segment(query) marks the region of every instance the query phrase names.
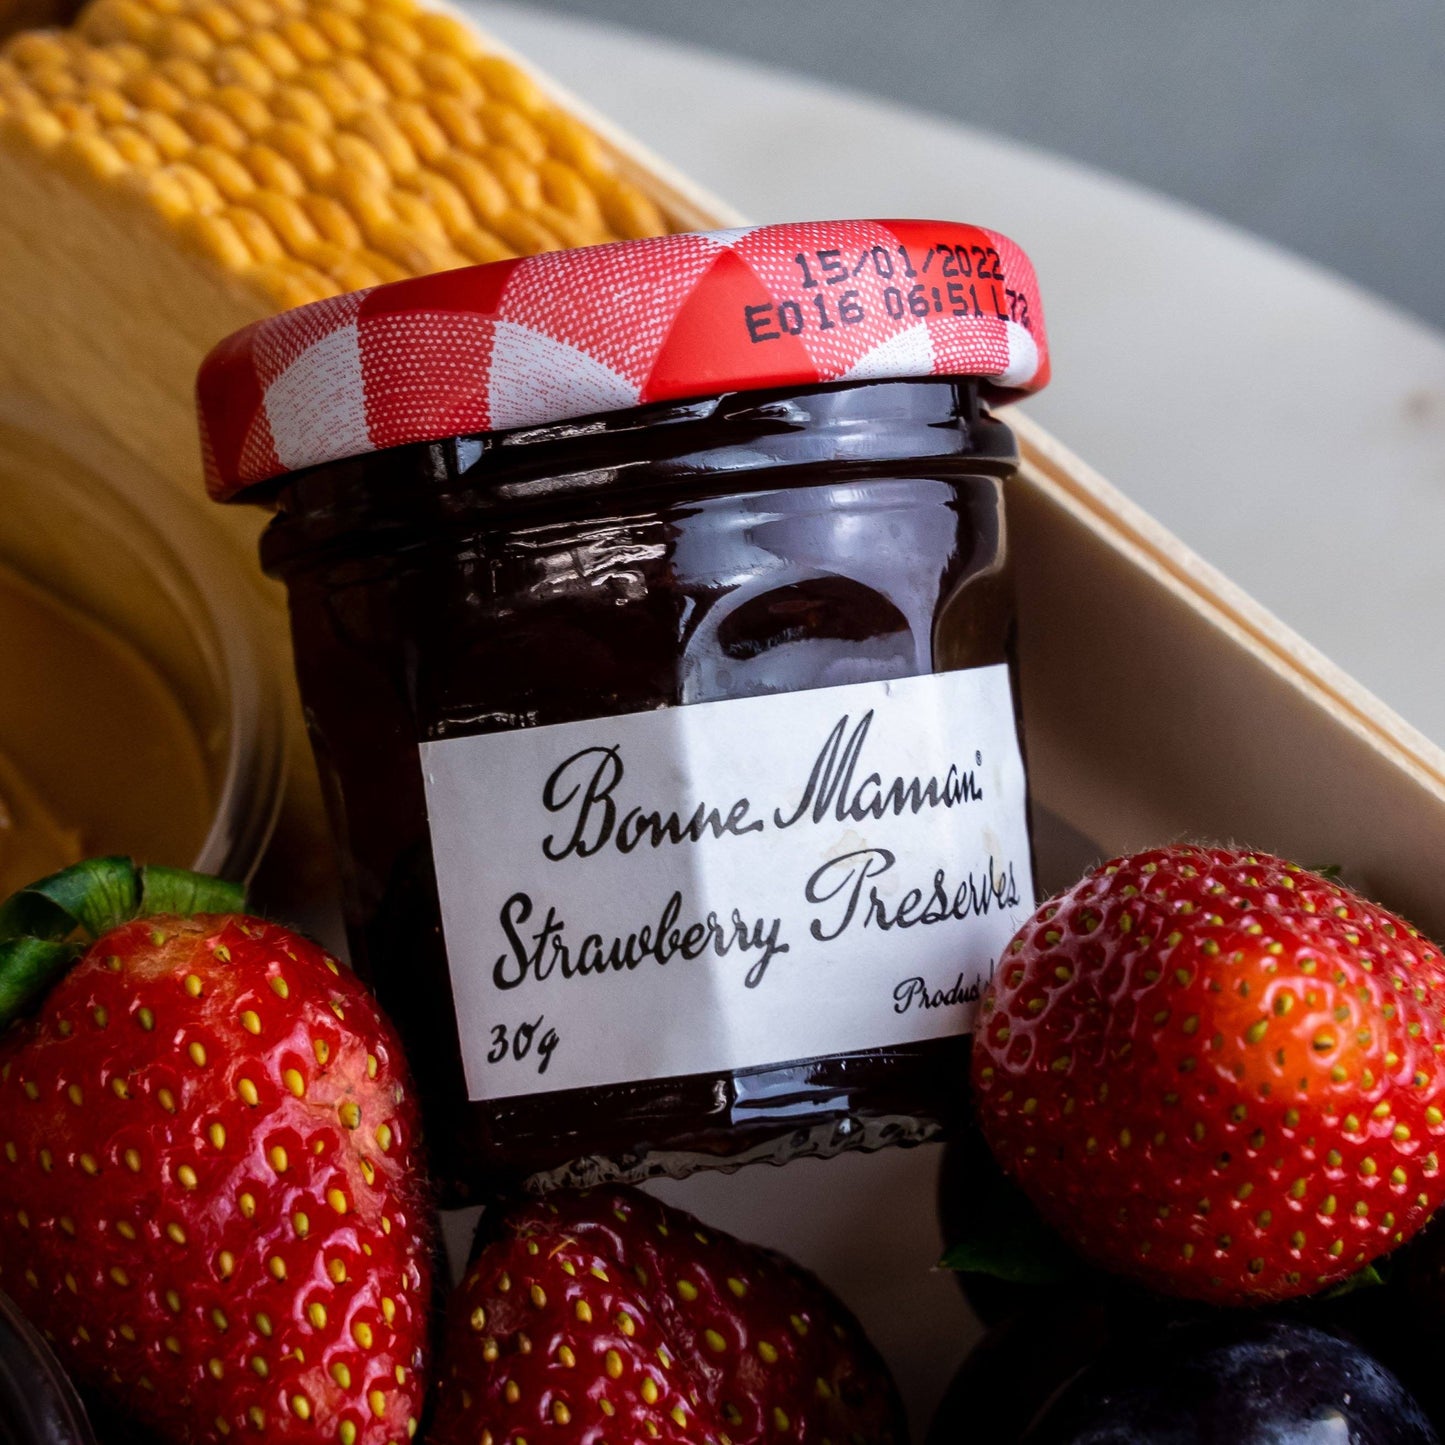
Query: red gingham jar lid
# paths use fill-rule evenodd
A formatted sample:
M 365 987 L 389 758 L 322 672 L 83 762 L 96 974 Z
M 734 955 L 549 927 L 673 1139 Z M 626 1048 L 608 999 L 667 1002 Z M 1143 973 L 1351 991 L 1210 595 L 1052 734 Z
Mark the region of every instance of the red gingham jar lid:
M 393 446 L 538 425 L 657 402 L 840 381 L 939 376 L 977 376 L 999 400 L 1037 390 L 1049 379 L 1048 352 L 1034 269 L 1021 248 L 997 232 L 953 222 L 898 220 L 793 223 L 620 242 L 447 271 L 326 299 L 260 321 L 221 341 L 203 362 L 197 382 L 207 490 L 219 501 L 288 472 Z

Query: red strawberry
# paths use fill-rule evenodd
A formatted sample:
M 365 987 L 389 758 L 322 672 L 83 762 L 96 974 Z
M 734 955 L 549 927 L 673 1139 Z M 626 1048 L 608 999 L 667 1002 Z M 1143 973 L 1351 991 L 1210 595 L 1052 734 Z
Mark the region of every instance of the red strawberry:
M 237 914 L 149 917 L 105 931 L 0 1048 L 0 1283 L 43 1330 L 80 1381 L 168 1442 L 220 1442 L 225 1436 L 367 1445 L 405 1441 L 421 1412 L 430 1278 L 430 1226 L 419 1183 L 417 1114 L 397 1039 L 362 986 L 318 946 L 277 925 Z
M 972 1068 L 980 1124 L 997 1157 L 1053 1226 L 1087 1257 L 1167 1292 L 1222 1302 L 1291 1297 L 1342 1279 L 1415 1233 L 1445 1196 L 1439 1157 L 1445 1109 L 1445 971 L 1438 951 L 1406 923 L 1336 884 L 1272 856 L 1176 846 L 1106 863 L 1045 907 L 1016 935 L 982 1004 Z
M 515 1441 L 576 1445 L 726 1442 L 860 1442 L 881 1445 L 906 1439 L 900 1404 L 886 1368 L 850 1314 L 818 1281 L 784 1258 L 699 1225 L 695 1218 L 634 1190 L 608 1189 L 523 1205 L 492 1227 L 452 1300 L 431 1445 L 509 1445 Z

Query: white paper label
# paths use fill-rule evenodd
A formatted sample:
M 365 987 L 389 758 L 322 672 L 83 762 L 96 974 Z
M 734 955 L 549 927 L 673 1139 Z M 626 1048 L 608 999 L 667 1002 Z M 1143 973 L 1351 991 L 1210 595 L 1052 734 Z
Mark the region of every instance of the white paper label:
M 1033 905 L 1024 777 L 1005 665 L 928 676 L 692 705 L 589 721 L 426 742 L 421 750 L 443 924 L 470 1098 L 483 1100 L 635 1080 L 727 1071 L 959 1034 L 970 1030 L 980 985 Z

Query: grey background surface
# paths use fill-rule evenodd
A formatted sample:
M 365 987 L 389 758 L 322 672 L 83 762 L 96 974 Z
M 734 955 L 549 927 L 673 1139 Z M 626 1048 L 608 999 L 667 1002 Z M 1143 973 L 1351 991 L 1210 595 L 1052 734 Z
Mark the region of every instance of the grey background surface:
M 1445 0 L 971 0 L 590 0 L 531 0 L 539 9 L 585 16 L 802 72 L 957 119 L 1091 163 L 1193 203 L 1330 267 L 1437 326 L 1445 326 Z

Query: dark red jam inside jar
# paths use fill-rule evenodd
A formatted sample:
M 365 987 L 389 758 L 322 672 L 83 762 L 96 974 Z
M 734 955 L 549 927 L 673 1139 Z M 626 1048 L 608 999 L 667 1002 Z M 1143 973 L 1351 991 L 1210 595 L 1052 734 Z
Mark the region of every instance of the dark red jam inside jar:
M 1015 689 L 1004 496 L 1017 459 L 1011 434 L 986 408 L 990 398 L 1040 384 L 1047 366 L 1027 262 L 998 238 L 965 226 L 895 222 L 764 228 L 794 267 L 785 284 L 755 259 L 752 281 L 693 279 L 629 404 L 567 415 L 608 383 L 574 384 L 554 338 L 574 323 L 577 292 L 551 271 L 552 337 L 533 349 L 528 395 L 494 389 L 475 427 L 454 395 L 430 416 L 383 414 L 433 357 L 389 378 L 366 368 L 365 313 L 345 340 L 307 343 L 362 353 L 352 396 L 331 355 L 319 374 L 286 372 L 250 330 L 221 347 L 201 379 L 213 492 L 265 500 L 277 512 L 261 544 L 265 569 L 287 583 L 298 677 L 343 871 L 352 957 L 400 1029 L 423 1094 L 436 1172 L 453 1202 L 519 1182 L 542 1188 L 922 1141 L 947 1129 L 963 1106 L 973 1000 L 1034 898 Z M 867 346 L 901 358 L 839 381 L 815 355 L 767 351 L 821 291 L 834 260 L 871 283 L 843 289 L 875 324 Z M 908 303 L 930 245 L 989 279 L 1000 306 L 931 328 Z M 510 344 L 521 262 L 451 274 L 497 355 Z M 404 282 L 369 294 L 382 317 L 437 312 L 439 276 L 408 308 Z M 233 421 L 239 354 L 274 439 Z M 594 337 L 625 327 L 628 309 L 591 273 Z M 692 371 L 659 358 L 690 326 L 717 340 Z M 294 397 L 269 395 L 275 376 L 303 396 L 305 447 L 285 428 Z M 972 376 L 955 359 L 992 334 Z M 1009 292 L 1032 317 L 1005 327 Z M 733 234 L 708 241 L 732 260 Z M 565 267 L 586 252 L 534 260 Z

